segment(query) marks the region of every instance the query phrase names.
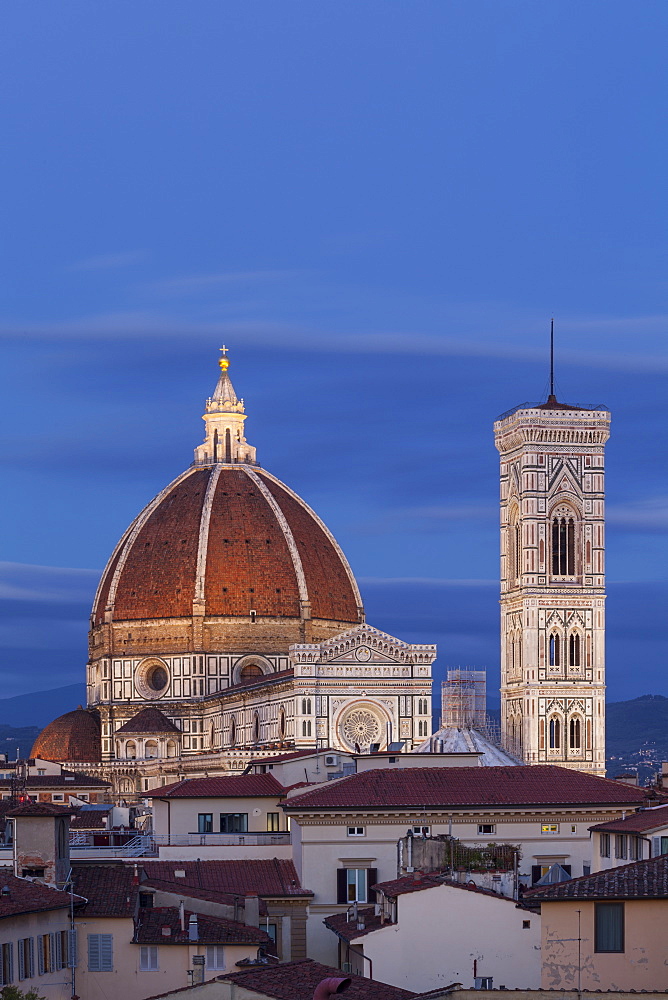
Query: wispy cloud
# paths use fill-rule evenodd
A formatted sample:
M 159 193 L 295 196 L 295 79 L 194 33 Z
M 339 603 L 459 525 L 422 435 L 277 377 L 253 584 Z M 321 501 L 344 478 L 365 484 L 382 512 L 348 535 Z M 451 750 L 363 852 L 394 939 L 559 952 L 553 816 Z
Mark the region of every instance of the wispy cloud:
M 129 310 L 84 316 L 70 321 L 42 323 L 6 323 L 0 327 L 0 336 L 43 339 L 84 339 L 165 338 L 214 340 L 235 338 L 244 343 L 259 347 L 276 347 L 314 353 L 376 354 L 433 357 L 467 357 L 532 361 L 545 361 L 545 346 L 527 335 L 524 325 L 517 333 L 506 319 L 494 324 L 489 320 L 478 328 L 458 334 L 456 322 L 449 324 L 454 333 L 443 334 L 425 333 L 418 330 L 367 332 L 358 329 L 332 330 L 283 321 L 242 319 L 219 322 L 203 322 L 199 319 L 175 318 L 150 310 Z M 615 343 L 607 340 L 603 324 L 593 349 L 581 350 L 568 345 L 560 349 L 559 364 L 643 373 L 668 372 L 668 355 L 664 350 L 664 339 L 657 336 L 664 322 L 664 317 L 641 317 L 636 319 L 617 320 Z M 570 320 L 571 331 L 578 331 L 580 321 Z M 637 345 L 637 350 L 627 350 L 629 342 Z M 647 335 L 643 338 L 638 336 L 642 329 Z M 585 342 L 592 345 L 591 336 Z M 571 335 L 571 343 L 578 338 Z
M 100 575 L 98 570 L 44 566 L 7 562 L 0 562 L 0 599 L 16 601 L 60 603 L 90 602 Z
M 610 504 L 607 508 L 606 515 L 608 523 L 634 528 L 651 532 L 662 533 L 668 531 L 668 496 L 659 496 L 619 505 Z
M 127 267 L 144 262 L 148 256 L 148 252 L 144 250 L 134 250 L 123 252 L 92 256 L 72 263 L 66 269 L 70 271 L 89 271 L 108 270 Z
M 263 285 L 270 283 L 286 281 L 291 279 L 304 277 L 308 272 L 301 270 L 275 269 L 234 272 L 209 273 L 180 276 L 160 280 L 148 283 L 142 286 L 143 291 L 160 295 L 182 295 L 195 294 L 212 289 L 241 287 Z

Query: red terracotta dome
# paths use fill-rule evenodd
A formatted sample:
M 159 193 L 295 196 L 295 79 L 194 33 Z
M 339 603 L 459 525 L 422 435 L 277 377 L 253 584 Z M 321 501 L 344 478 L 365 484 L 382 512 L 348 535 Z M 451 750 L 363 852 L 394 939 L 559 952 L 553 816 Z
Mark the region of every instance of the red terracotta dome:
M 319 518 L 295 493 L 270 474 L 251 464 L 230 465 L 214 463 L 199 468 L 196 464 L 176 479 L 141 512 L 122 538 L 104 572 L 93 606 L 93 626 L 108 622 L 190 618 L 196 608 L 208 618 L 248 618 L 252 611 L 259 618 L 302 619 L 307 608 L 309 618 L 355 625 L 363 618 L 362 602 L 353 574 L 337 543 Z
M 99 762 L 101 758 L 100 735 L 100 724 L 97 712 L 80 708 L 65 714 L 52 721 L 37 737 L 31 751 L 30 757 L 59 762 Z

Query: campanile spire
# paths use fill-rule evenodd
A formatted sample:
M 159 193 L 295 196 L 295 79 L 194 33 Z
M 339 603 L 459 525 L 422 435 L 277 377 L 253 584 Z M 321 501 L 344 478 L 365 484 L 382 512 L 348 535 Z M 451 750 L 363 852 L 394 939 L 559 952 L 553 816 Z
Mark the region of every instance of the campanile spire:
M 246 419 L 244 400 L 237 397 L 228 372 L 230 364 L 227 346 L 223 345 L 219 361 L 220 375 L 213 394 L 206 402 L 206 409 L 203 418 L 205 422 L 205 441 L 195 449 L 195 464 L 214 464 L 218 463 L 231 464 L 242 463 L 256 465 L 256 449 L 247 444 L 244 434 L 244 423 Z

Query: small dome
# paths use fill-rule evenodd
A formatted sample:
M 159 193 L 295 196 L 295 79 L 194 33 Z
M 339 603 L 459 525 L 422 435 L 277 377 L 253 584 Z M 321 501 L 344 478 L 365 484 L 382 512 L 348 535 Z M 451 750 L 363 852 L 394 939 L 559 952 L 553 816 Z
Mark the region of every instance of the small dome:
M 57 762 L 97 762 L 101 761 L 100 724 L 97 712 L 86 710 L 80 707 L 55 719 L 37 737 L 31 751 L 31 757 Z
M 175 733 L 180 735 L 180 731 L 158 708 L 150 707 L 142 710 L 118 729 L 116 734 L 150 734 Z

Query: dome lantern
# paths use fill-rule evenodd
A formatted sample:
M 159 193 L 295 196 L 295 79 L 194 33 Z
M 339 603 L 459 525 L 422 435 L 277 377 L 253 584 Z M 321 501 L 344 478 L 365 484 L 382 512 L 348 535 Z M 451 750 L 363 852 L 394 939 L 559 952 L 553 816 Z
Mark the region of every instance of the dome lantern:
M 207 399 L 205 413 L 202 418 L 205 422 L 205 441 L 195 449 L 194 465 L 223 464 L 256 464 L 256 449 L 247 444 L 244 433 L 244 422 L 246 418 L 244 400 L 237 397 L 228 373 L 229 365 L 228 350 L 224 345 L 221 349 L 222 356 L 219 360 L 220 374 L 213 396 Z

